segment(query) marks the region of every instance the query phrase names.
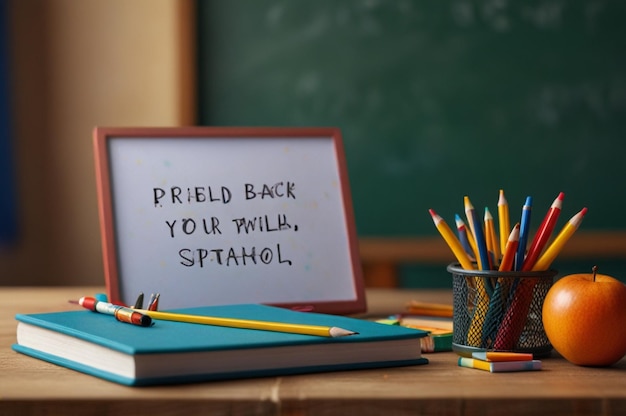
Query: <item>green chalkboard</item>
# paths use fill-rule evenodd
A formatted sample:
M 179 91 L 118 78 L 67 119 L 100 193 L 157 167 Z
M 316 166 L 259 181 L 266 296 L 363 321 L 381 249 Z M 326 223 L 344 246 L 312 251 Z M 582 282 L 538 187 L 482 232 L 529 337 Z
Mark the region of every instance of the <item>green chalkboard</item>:
M 560 190 L 566 194 L 561 223 L 585 205 L 590 210 L 583 226 L 587 229 L 626 229 L 624 212 L 626 164 L 626 1 L 522 1 L 316 0 L 207 0 L 198 2 L 199 54 L 199 122 L 206 125 L 287 126 L 338 126 L 343 132 L 358 230 L 361 236 L 433 235 L 437 233 L 426 210 L 433 208 L 452 224 L 454 213 L 462 213 L 464 195 L 468 195 L 478 210 L 488 206 L 495 213 L 499 188 L 505 189 L 514 222 L 527 194 L 534 197 L 536 225 Z

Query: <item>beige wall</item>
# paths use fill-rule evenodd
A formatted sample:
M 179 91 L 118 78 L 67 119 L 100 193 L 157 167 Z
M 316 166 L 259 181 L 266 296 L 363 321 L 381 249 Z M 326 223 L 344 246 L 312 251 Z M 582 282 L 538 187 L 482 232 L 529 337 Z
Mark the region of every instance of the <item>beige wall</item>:
M 192 0 L 11 0 L 10 5 L 12 43 L 14 110 L 14 130 L 18 185 L 18 201 L 20 216 L 20 240 L 16 246 L 2 249 L 0 253 L 0 285 L 104 284 L 91 137 L 93 126 L 165 126 L 193 124 L 195 118 L 193 89 L 194 81 L 193 44 L 194 34 Z

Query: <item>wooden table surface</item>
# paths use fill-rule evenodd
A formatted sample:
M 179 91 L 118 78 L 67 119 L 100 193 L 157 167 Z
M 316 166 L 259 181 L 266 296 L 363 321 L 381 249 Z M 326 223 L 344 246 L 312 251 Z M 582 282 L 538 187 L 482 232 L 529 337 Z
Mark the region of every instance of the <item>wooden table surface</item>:
M 497 374 L 457 367 L 455 353 L 426 354 L 429 365 L 371 370 L 348 371 L 171 386 L 143 387 L 125 387 L 12 352 L 11 346 L 15 341 L 15 313 L 34 313 L 69 309 L 68 300 L 103 291 L 96 287 L 57 287 L 53 288 L 0 288 L 0 415 L 58 414 L 63 415 L 128 415 L 261 414 L 340 414 L 377 415 L 381 414 L 516 415 L 536 414 L 563 415 L 626 415 L 626 358 L 610 368 L 587 368 L 575 366 L 556 356 L 543 359 L 543 370 L 538 372 L 506 373 Z M 386 314 L 400 311 L 410 299 L 451 303 L 450 291 L 408 291 L 373 289 L 367 291 L 371 314 Z

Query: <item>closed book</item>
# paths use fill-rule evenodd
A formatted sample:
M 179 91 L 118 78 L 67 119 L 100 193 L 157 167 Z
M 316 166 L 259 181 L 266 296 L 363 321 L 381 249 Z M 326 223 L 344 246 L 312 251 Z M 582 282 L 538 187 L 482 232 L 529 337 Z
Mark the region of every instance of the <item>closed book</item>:
M 427 335 L 421 338 L 421 349 L 422 353 L 429 353 L 451 351 L 452 349 L 453 333 L 450 321 L 450 329 L 444 329 L 431 327 L 428 323 L 425 323 L 420 320 L 413 319 L 410 321 L 405 321 L 404 318 L 399 319 L 397 318 L 391 317 L 389 318 L 376 320 L 376 322 L 389 325 L 399 325 L 405 327 L 416 329 L 426 332 Z
M 119 322 L 111 316 L 84 310 L 36 314 L 18 314 L 17 341 L 12 348 L 21 353 L 111 381 L 127 385 L 166 384 L 251 377 L 424 364 L 429 362 L 421 356 L 420 339 L 426 335 L 424 331 L 382 324 L 348 317 L 296 311 L 264 305 L 251 304 L 215 306 L 182 309 L 174 312 L 189 314 L 337 327 L 354 331 L 359 334 L 332 338 L 328 337 L 155 320 L 152 327 L 142 327 Z
M 449 332 L 440 334 L 429 333 L 426 337 L 422 338 L 421 344 L 421 348 L 423 353 L 427 353 L 440 352 L 451 351 L 452 349 L 453 334 Z
M 446 317 L 434 317 L 414 315 L 402 315 L 399 321 L 402 326 L 423 330 L 429 333 L 426 337 L 422 339 L 422 352 L 425 353 L 451 351 L 453 338 L 453 322 L 452 318 Z

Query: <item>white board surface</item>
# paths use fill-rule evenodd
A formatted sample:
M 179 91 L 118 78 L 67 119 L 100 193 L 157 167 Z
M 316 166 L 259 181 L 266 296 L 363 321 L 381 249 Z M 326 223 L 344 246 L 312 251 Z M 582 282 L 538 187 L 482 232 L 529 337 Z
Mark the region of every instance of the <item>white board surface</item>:
M 111 211 L 112 231 L 104 244 L 114 248 L 113 285 L 123 303 L 132 304 L 138 293 L 160 293 L 160 309 L 192 306 L 240 303 L 284 304 L 321 310 L 324 303 L 362 302 L 359 262 L 355 257 L 353 216 L 350 200 L 346 201 L 347 181 L 342 175 L 343 153 L 338 152 L 336 130 L 308 131 L 292 130 L 293 138 L 278 129 L 244 130 L 233 137 L 227 129 L 198 128 L 191 137 L 186 129 L 152 137 L 100 133 L 108 169 L 108 197 L 101 198 Z

